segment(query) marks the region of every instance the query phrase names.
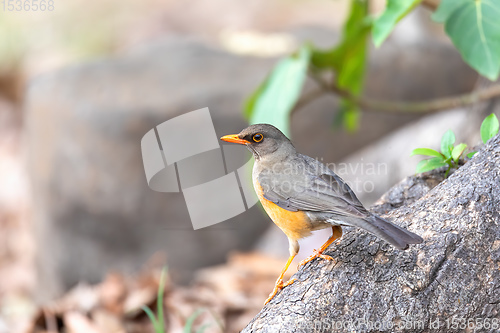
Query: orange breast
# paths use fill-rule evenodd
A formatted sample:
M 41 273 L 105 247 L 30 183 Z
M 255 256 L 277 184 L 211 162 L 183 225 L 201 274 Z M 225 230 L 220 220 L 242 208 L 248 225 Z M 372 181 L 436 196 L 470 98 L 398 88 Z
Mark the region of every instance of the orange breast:
M 282 208 L 270 201 L 264 198 L 262 187 L 255 180 L 254 187 L 258 197 L 266 212 L 275 224 L 290 238 L 294 240 L 297 240 L 311 235 L 311 230 L 312 226 L 307 215 L 301 211 L 293 212 Z

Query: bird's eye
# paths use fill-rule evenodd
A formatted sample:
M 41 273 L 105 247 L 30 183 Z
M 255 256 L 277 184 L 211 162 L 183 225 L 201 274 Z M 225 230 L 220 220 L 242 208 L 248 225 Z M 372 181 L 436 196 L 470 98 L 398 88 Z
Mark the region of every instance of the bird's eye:
M 263 135 L 259 133 L 255 134 L 254 134 L 252 138 L 254 142 L 258 142 L 257 143 L 263 140 Z

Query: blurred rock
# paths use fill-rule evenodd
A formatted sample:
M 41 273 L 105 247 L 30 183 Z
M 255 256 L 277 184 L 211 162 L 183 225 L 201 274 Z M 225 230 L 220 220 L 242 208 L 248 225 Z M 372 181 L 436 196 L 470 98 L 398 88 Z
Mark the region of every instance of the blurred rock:
M 126 56 L 77 66 L 40 77 L 31 83 L 26 98 L 26 131 L 30 155 L 29 167 L 33 184 L 35 230 L 37 239 L 37 260 L 41 298 L 51 298 L 80 281 L 97 282 L 110 268 L 128 272 L 136 269 L 158 250 L 165 251 L 175 279 L 187 283 L 191 271 L 196 268 L 222 262 L 230 250 L 247 250 L 268 225 L 257 207 L 242 215 L 209 228 L 193 231 L 183 195 L 179 193 L 160 193 L 150 190 L 147 185 L 142 163 L 140 144 L 142 136 L 153 127 L 175 116 L 204 107 L 210 107 L 217 135 L 232 133 L 246 126 L 239 109 L 243 99 L 265 76 L 274 61 L 255 58 L 241 58 L 217 51 L 195 42 L 171 40 L 138 48 Z

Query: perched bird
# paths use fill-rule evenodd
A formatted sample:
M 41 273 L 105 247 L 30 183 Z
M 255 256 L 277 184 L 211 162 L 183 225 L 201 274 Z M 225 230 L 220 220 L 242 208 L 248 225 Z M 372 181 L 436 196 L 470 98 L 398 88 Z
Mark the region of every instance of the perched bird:
M 333 258 L 322 253 L 335 241 L 342 236 L 341 226 L 353 226 L 361 228 L 369 232 L 402 250 L 407 249 L 409 244 L 418 244 L 424 242 L 421 237 L 371 213 L 363 206 L 349 186 L 329 168 L 314 158 L 298 153 L 292 143 L 280 130 L 270 124 L 256 124 L 246 128 L 238 134 L 222 136 L 221 140 L 245 145 L 252 153 L 255 159 L 252 176 L 254 188 L 265 210 L 272 220 L 288 236 L 290 256 L 277 281 L 273 291 L 265 303 L 266 304 L 283 288 L 293 283 L 295 279 L 283 283 L 283 276 L 299 250 L 298 240 L 311 235 L 312 231 L 332 227 L 332 236 L 311 256 L 299 263 L 299 267 L 318 257 L 328 260 Z

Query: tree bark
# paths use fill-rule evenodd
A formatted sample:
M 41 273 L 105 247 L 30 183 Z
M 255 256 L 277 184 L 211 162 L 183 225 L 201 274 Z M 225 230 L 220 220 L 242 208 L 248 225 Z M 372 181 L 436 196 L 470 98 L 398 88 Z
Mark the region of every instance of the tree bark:
M 349 229 L 340 240 L 331 246 L 327 254 L 333 257 L 333 261 L 317 259 L 306 265 L 295 274 L 296 282 L 282 290 L 249 324 L 242 332 L 464 332 L 468 326 L 470 332 L 491 332 L 500 330 L 500 207 L 500 138 L 498 134 L 468 162 L 446 179 L 433 188 L 432 179 L 425 175 L 408 178 L 385 195 L 382 203 L 371 210 L 378 213 L 390 210 L 384 217 L 422 236 L 425 243 L 411 247 L 406 251 L 400 251 L 360 229 Z M 417 200 L 422 191 L 427 193 Z

